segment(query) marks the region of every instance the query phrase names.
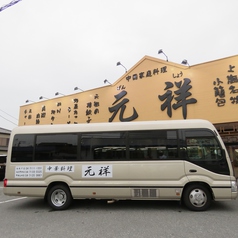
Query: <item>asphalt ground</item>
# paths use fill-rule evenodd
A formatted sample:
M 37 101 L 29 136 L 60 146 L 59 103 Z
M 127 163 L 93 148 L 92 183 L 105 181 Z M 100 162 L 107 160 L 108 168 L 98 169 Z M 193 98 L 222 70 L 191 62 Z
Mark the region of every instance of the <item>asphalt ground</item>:
M 3 182 L 0 182 L 0 238 L 39 238 L 54 237 L 61 238 L 69 237 L 92 238 L 110 238 L 114 237 L 143 238 L 171 237 L 182 238 L 191 238 L 195 237 L 204 238 L 208 237 L 225 238 L 234 238 L 238 237 L 238 200 L 217 202 L 213 202 L 212 206 L 208 211 L 202 212 L 193 212 L 188 210 L 178 202 L 174 201 L 120 201 L 110 204 L 103 200 L 75 200 L 71 207 L 67 210 L 63 211 L 53 211 L 43 199 L 22 197 L 13 197 L 5 196 L 2 191 Z

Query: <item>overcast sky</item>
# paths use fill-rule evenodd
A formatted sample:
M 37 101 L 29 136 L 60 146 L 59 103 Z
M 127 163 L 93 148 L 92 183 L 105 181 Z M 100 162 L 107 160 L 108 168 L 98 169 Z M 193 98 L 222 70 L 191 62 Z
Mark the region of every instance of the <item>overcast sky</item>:
M 162 48 L 171 62 L 180 63 L 183 59 L 187 59 L 190 66 L 238 54 L 238 0 L 232 0 L 116 0 L 64 0 L 24 0 L 0 12 L 0 127 L 12 130 L 18 124 L 19 110 L 20 106 L 24 105 L 27 99 L 38 102 L 41 95 L 50 98 L 54 98 L 57 91 L 66 95 L 75 93 L 74 86 L 86 90 L 104 86 L 103 79 L 108 79 L 112 84 L 125 73 L 123 67 L 117 67 L 116 64 L 119 60 L 128 70 L 132 67 L 143 57 L 146 55 L 166 60 L 163 54 L 158 55 L 158 50 Z M 0 0 L 0 7 L 12 1 L 10 0 Z

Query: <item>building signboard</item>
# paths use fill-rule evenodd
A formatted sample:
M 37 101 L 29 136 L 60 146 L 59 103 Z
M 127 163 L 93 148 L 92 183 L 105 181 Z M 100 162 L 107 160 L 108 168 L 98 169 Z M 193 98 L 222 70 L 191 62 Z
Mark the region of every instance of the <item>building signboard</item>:
M 237 122 L 238 114 L 238 56 L 234 56 L 205 63 L 192 66 L 187 66 L 181 65 L 151 57 L 145 56 L 134 66 L 113 84 L 99 88 L 52 99 L 47 100 L 21 106 L 20 110 L 19 125 L 69 124 L 103 122 L 164 120 L 173 119 L 206 119 L 210 121 L 214 124 L 219 123 Z

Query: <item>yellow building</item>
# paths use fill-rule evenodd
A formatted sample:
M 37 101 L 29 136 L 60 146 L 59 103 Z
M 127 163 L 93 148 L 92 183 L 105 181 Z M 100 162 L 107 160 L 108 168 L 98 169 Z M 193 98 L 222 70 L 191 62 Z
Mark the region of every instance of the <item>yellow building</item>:
M 238 166 L 238 55 L 230 57 L 200 64 L 191 66 L 186 66 L 147 56 L 144 57 L 113 84 L 98 88 L 65 96 L 26 105 L 20 107 L 19 125 L 66 124 L 80 123 L 140 121 L 154 120 L 197 119 L 206 119 L 210 121 L 215 125 L 222 137 L 228 149 L 234 164 Z

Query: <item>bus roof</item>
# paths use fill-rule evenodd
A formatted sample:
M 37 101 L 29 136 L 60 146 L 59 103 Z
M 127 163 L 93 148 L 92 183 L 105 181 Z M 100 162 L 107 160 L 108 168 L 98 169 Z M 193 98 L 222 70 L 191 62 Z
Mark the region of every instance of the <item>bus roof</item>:
M 44 125 L 22 126 L 17 127 L 13 129 L 12 134 L 28 134 L 35 133 L 39 134 L 44 133 L 50 133 L 83 132 L 93 132 L 98 131 L 96 132 L 105 131 L 121 131 L 144 130 L 168 129 L 199 128 L 207 128 L 212 130 L 216 130 L 212 123 L 206 120 L 198 119 L 190 119 L 188 120 L 169 120 L 147 121 L 128 122 L 94 123 L 69 124 Z

